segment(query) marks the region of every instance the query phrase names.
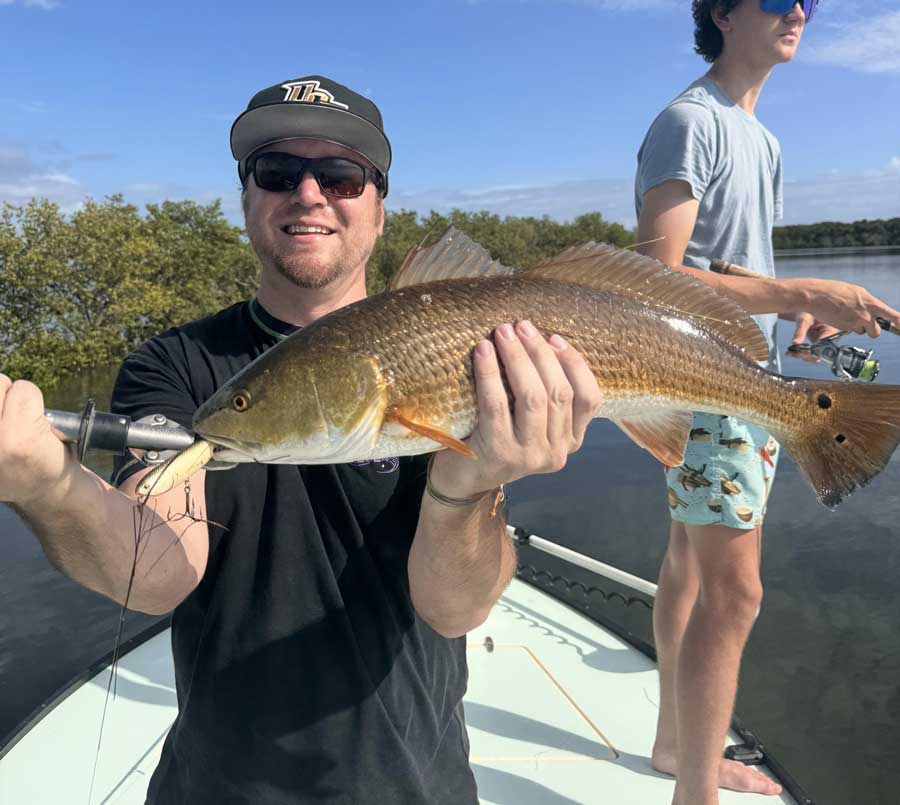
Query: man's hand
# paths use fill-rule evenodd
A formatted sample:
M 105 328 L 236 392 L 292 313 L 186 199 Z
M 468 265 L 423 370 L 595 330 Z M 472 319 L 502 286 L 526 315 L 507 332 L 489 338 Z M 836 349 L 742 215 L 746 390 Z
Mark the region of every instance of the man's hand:
M 593 373 L 582 356 L 556 334 L 547 340 L 526 320 L 515 325 L 503 324 L 495 331 L 494 344 L 486 340 L 477 345 L 474 356 L 474 366 L 479 423 L 467 443 L 477 456 L 476 461 L 450 451 L 442 451 L 435 456 L 431 474 L 432 483 L 439 492 L 454 497 L 463 497 L 486 491 L 528 475 L 557 471 L 565 465 L 568 455 L 581 447 L 585 431 L 601 402 L 602 394 Z M 500 371 L 501 360 L 515 402 L 511 412 Z
M 782 281 L 801 293 L 804 301 L 802 309 L 819 323 L 833 327 L 832 332 L 846 330 L 875 337 L 880 335 L 881 329 L 875 319 L 880 317 L 890 322 L 893 327 L 900 329 L 900 313 L 871 294 L 863 287 L 845 282 L 811 278 L 796 278 Z M 798 331 L 800 328 L 800 314 L 798 314 Z M 799 343 L 795 332 L 794 343 Z
M 0 373 L 0 500 L 24 506 L 28 506 L 42 497 L 63 494 L 67 478 L 76 459 L 53 433 L 51 424 L 44 414 L 43 395 L 38 387 L 27 381 L 14 381 Z

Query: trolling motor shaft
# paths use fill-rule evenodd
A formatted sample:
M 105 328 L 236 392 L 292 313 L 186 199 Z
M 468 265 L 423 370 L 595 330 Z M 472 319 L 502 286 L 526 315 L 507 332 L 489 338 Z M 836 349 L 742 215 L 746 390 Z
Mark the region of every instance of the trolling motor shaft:
M 190 446 L 195 440 L 194 433 L 160 414 L 153 415 L 134 421 L 123 415 L 95 411 L 95 400 L 89 399 L 83 411 L 78 413 L 47 409 L 44 413 L 64 442 L 75 444 L 78 457 L 82 463 L 88 449 L 96 449 L 123 454 L 130 448 L 146 450 L 151 452 L 178 451 Z

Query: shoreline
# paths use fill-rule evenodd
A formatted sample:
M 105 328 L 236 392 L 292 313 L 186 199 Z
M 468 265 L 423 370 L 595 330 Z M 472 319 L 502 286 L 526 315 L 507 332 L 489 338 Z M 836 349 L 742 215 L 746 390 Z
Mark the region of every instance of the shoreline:
M 889 254 L 900 253 L 900 245 L 880 245 L 876 246 L 853 246 L 831 247 L 805 247 L 793 249 L 776 249 L 773 253 L 775 257 L 832 256 L 837 256 L 859 254 Z

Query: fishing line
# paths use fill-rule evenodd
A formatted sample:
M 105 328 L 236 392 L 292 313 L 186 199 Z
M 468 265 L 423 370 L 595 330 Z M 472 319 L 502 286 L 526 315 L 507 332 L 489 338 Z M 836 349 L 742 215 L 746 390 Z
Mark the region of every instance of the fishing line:
M 122 639 L 127 612 L 136 577 L 137 566 L 149 545 L 149 536 L 155 528 L 180 520 L 186 517 L 192 520 L 194 524 L 201 522 L 226 529 L 221 525 L 202 518 L 202 511 L 199 517 L 191 493 L 190 479 L 184 481 L 185 497 L 185 512 L 173 515 L 170 508 L 165 520 L 157 524 L 145 520 L 145 513 L 150 493 L 138 498 L 132 512 L 134 541 L 134 556 L 125 597 L 120 611 L 110 672 L 101 719 L 96 751 L 92 772 L 87 805 L 92 804 L 106 719 L 111 695 L 115 698 L 117 691 L 117 675 Z M 141 578 L 146 578 L 171 548 L 180 543 L 191 526 L 189 526 L 168 545 Z

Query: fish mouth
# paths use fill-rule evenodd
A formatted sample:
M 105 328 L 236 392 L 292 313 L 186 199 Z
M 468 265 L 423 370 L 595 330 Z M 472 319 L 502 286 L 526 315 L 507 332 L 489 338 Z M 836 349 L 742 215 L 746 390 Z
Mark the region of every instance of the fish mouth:
M 239 440 L 227 437 L 217 435 L 195 429 L 195 432 L 204 439 L 215 446 L 217 454 L 224 449 L 240 453 L 252 460 L 259 454 L 263 446 L 262 443 L 248 440 Z

